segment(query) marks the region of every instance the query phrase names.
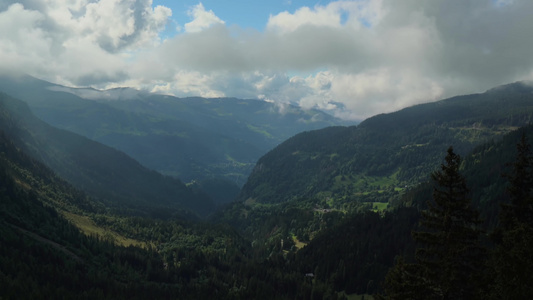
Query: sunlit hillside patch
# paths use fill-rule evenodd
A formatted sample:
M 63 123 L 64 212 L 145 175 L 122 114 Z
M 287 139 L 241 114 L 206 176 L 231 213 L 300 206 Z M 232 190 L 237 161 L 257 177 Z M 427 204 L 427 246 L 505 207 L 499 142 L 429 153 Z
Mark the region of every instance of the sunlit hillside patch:
M 111 241 L 116 244 L 126 247 L 131 246 L 141 247 L 141 248 L 146 246 L 146 242 L 141 241 L 125 237 L 116 232 L 112 230 L 101 227 L 96 225 L 93 220 L 89 217 L 76 214 L 65 211 L 61 211 L 61 213 L 65 218 L 71 222 L 78 228 L 86 235 L 91 236 L 97 236 L 102 239 Z

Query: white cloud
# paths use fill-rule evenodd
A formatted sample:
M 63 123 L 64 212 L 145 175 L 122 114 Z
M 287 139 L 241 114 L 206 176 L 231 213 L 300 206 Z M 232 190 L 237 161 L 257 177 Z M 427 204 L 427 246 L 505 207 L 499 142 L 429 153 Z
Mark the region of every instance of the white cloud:
M 354 117 L 361 118 L 377 112 L 391 112 L 402 108 L 408 106 L 423 102 L 427 102 L 437 100 L 443 93 L 442 89 L 439 82 L 435 82 L 430 79 L 426 78 L 421 74 L 411 71 L 398 72 L 398 71 L 385 68 L 382 68 L 358 74 L 343 74 L 338 76 L 332 83 L 331 91 L 337 101 L 344 103 L 348 109 L 354 113 Z
M 292 32 L 300 27 L 305 26 L 326 27 L 339 28 L 346 26 L 357 28 L 373 26 L 379 22 L 385 12 L 381 6 L 381 1 L 334 1 L 325 6 L 317 5 L 313 8 L 303 7 L 292 13 L 285 11 L 275 15 L 271 15 L 267 24 L 267 30 L 279 31 L 283 33 Z
M 206 11 L 202 3 L 199 3 L 188 11 L 188 15 L 194 19 L 190 22 L 185 24 L 185 32 L 198 32 L 210 27 L 215 24 L 224 24 L 225 22 L 218 18 L 212 10 Z
M 25 10 L 22 4 L 16 3 L 9 6 L 6 11 L 0 12 L 0 57 L 2 57 L 2 67 L 10 69 L 26 69 L 32 67 L 31 60 L 40 60 L 40 57 L 48 58 L 51 46 L 51 36 L 39 26 L 45 19 L 43 15 L 36 11 L 29 11 Z
M 159 33 L 164 27 L 171 14 L 170 9 L 160 6 L 153 8 L 151 0 L 109 0 L 93 1 L 83 0 L 73 1 L 52 0 L 44 2 L 27 0 L 12 4 L 5 10 L 0 12 L 0 53 L 2 57 L 1 68 L 19 69 L 36 76 L 66 84 L 99 84 L 122 80 L 127 76 L 128 54 L 159 43 Z
M 20 0 L 20 3 L 0 4 L 0 69 L 22 70 L 33 75 L 62 84 L 102 87 L 129 86 L 181 96 L 188 96 L 262 98 L 281 103 L 295 103 L 305 107 L 317 107 L 350 118 L 361 118 L 415 104 L 458 94 L 482 91 L 496 85 L 526 79 L 533 79 L 533 41 L 531 37 L 533 2 L 525 0 L 450 1 L 382 0 L 334 1 L 326 5 L 318 5 L 270 15 L 263 32 L 234 25 L 228 26 L 211 10 L 200 3 L 188 11 L 191 19 L 175 37 L 161 40 L 160 36 L 172 15 L 171 9 L 161 6 L 153 7 L 151 0 Z
M 317 7 L 316 11 L 311 9 L 308 7 L 302 7 L 293 14 L 286 11 L 270 17 L 267 28 L 271 30 L 279 30 L 283 32 L 291 32 L 304 25 L 322 26 L 333 27 L 341 27 L 341 22 L 340 15 L 335 11 L 320 7 Z

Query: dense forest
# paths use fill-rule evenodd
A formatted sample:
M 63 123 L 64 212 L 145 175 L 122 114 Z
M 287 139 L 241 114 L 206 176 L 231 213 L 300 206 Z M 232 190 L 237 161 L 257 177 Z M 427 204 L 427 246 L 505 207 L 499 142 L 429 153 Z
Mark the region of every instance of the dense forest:
M 40 299 L 63 298 L 90 299 L 505 299 L 522 299 L 533 295 L 530 270 L 533 266 L 533 155 L 530 142 L 533 132 L 530 122 L 529 90 L 518 83 L 482 94 L 449 99 L 444 102 L 414 107 L 394 114 L 377 116 L 356 127 L 333 127 L 301 134 L 287 141 L 261 159 L 256 169 L 276 167 L 264 185 L 253 175 L 237 201 L 230 201 L 237 191 L 230 185 L 214 180 L 187 184 L 146 169 L 122 153 L 67 132 L 59 131 L 34 117 L 24 103 L 3 94 L 0 104 L 0 299 Z M 87 175 L 85 181 L 67 176 L 53 161 L 66 161 L 62 166 Z M 316 178 L 292 181 L 292 175 L 317 170 Z M 388 153 L 397 153 L 378 165 L 369 158 L 371 151 L 383 158 Z M 365 150 L 359 140 L 367 142 L 378 132 L 389 132 L 392 136 L 380 135 Z M 277 192 L 266 184 L 284 181 L 283 189 Z M 507 109 L 493 109 L 508 99 Z M 379 150 L 379 142 L 387 141 L 387 149 Z M 487 104 L 480 110 L 473 109 L 484 100 Z M 443 107 L 449 114 L 436 114 Z M 121 190 L 133 189 L 120 197 Z M 122 177 L 133 180 L 126 185 Z M 427 117 L 420 120 L 417 111 Z M 405 134 L 402 141 L 392 142 Z
M 396 190 L 415 185 L 428 178 L 428 174 L 438 167 L 442 157 L 442 151 L 452 144 L 458 153 L 467 153 L 480 144 L 490 141 L 530 123 L 533 117 L 533 106 L 531 102 L 532 86 L 521 83 L 515 83 L 482 93 L 455 97 L 436 102 L 417 105 L 393 113 L 378 115 L 367 119 L 357 126 L 345 127 L 330 127 L 320 130 L 301 133 L 289 139 L 262 157 L 257 163 L 239 197 L 243 201 L 249 198 L 253 198 L 260 202 L 273 203 L 288 201 L 301 196 L 311 197 L 330 198 L 341 203 L 360 192 L 368 192 L 377 195 L 388 189 Z

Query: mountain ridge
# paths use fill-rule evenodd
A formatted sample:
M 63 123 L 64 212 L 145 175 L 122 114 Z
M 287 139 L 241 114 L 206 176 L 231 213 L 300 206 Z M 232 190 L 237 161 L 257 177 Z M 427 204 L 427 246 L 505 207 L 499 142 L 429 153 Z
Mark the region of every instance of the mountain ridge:
M 399 191 L 424 179 L 439 164 L 442 149 L 452 145 L 458 153 L 466 153 L 480 143 L 497 137 L 529 123 L 533 120 L 533 87 L 523 83 L 515 83 L 505 87 L 478 94 L 458 96 L 435 102 L 417 105 L 387 114 L 382 114 L 366 119 L 358 125 L 344 128 L 329 128 L 298 134 L 280 145 L 259 159 L 247 182 L 242 189 L 239 200 L 244 201 L 250 198 L 260 202 L 273 203 L 287 201 L 300 197 L 336 198 L 344 203 L 360 198 L 359 193 L 382 193 L 388 189 Z M 278 172 L 285 175 L 277 176 L 272 172 Z
M 105 91 L 64 87 L 29 77 L 19 77 L 18 80 L 3 76 L 0 81 L 0 90 L 27 102 L 36 115 L 51 125 L 77 133 L 127 153 L 145 166 L 164 174 L 179 178 L 185 182 L 224 177 L 242 186 L 258 158 L 272 148 L 298 132 L 347 123 L 317 110 L 305 111 L 291 105 L 277 104 L 260 100 L 228 98 L 216 98 L 212 99 L 199 97 L 179 98 L 166 95 L 152 94 L 127 88 L 119 88 Z M 89 101 L 75 94 L 91 94 Z

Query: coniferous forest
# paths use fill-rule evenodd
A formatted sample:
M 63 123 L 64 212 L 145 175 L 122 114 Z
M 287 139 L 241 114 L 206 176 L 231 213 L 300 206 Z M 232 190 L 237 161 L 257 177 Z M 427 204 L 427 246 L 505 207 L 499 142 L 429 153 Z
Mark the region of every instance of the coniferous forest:
M 140 164 L 125 153 L 70 132 L 50 126 L 36 117 L 25 103 L 5 94 L 0 95 L 0 299 L 529 299 L 533 294 L 533 153 L 531 141 L 533 136 L 533 100 L 531 87 L 517 83 L 487 93 L 458 97 L 371 118 L 357 126 L 329 128 L 304 132 L 287 140 L 259 159 L 242 189 L 217 176 L 203 181 L 185 183 L 174 177 L 162 175 Z

